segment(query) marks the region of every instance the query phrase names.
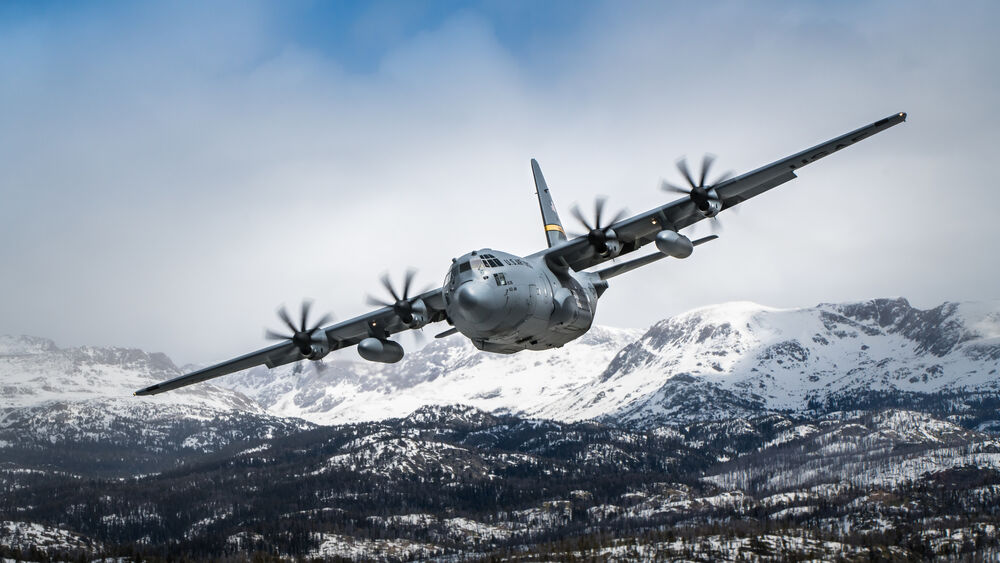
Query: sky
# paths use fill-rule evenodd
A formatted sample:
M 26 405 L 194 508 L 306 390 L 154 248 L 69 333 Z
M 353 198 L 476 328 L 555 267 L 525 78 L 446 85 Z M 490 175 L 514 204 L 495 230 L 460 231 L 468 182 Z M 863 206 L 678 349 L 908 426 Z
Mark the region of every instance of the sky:
M 661 180 L 680 181 L 675 160 L 717 154 L 717 171 L 745 172 L 901 110 L 909 121 L 803 169 L 799 178 L 722 215 L 721 239 L 699 248 L 689 260 L 666 260 L 614 280 L 598 307 L 597 324 L 641 328 L 691 308 L 740 299 L 783 308 L 902 295 L 921 308 L 952 301 L 997 299 L 1000 192 L 994 182 L 1000 41 L 993 30 L 1000 4 L 989 2 L 746 2 L 145 2 L 5 2 L 0 9 L 0 333 L 52 337 L 60 345 L 126 346 L 166 352 L 178 363 L 218 361 L 262 347 L 264 327 L 278 328 L 276 308 L 308 297 L 341 320 L 366 312 L 365 295 L 382 295 L 377 278 L 415 267 L 422 285 L 440 284 L 452 257 L 483 247 L 527 255 L 545 246 L 528 160 L 537 157 L 568 228 L 574 202 L 589 210 L 595 197 L 607 195 L 609 208 L 641 212 L 674 199 L 657 188 Z M 704 221 L 687 232 L 695 237 L 710 233 Z

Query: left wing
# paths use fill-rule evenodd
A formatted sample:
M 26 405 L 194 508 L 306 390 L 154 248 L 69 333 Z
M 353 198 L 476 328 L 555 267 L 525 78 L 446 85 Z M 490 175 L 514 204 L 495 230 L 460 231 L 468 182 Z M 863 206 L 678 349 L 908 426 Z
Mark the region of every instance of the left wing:
M 272 368 L 309 358 L 290 340 L 172 379 L 138 390 L 134 395 L 153 395 L 261 365 Z M 391 307 L 387 306 L 357 317 L 318 329 L 313 338 L 320 337 L 320 342 L 324 337 L 330 352 L 355 345 L 362 340 L 371 336 L 383 338 L 412 328 L 403 323 Z M 441 289 L 439 288 L 422 293 L 412 301 L 422 300 L 427 309 L 427 324 L 444 320 L 444 303 Z
M 797 177 L 795 170 L 879 132 L 905 121 L 907 114 L 900 112 L 805 150 L 752 171 L 719 183 L 713 186 L 720 198 L 723 211 Z M 622 246 L 618 258 L 653 241 L 658 233 L 665 229 L 677 231 L 706 218 L 696 207 L 689 196 L 610 225 Z M 553 268 L 570 268 L 577 272 L 605 262 L 615 257 L 603 256 L 594 251 L 587 237 L 583 236 L 534 254 L 533 257 L 544 256 Z

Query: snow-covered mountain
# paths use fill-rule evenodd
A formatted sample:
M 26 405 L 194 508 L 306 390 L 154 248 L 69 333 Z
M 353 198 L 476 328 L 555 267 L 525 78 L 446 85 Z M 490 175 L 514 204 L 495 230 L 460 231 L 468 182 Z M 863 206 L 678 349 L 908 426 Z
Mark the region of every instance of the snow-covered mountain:
M 502 356 L 481 353 L 460 336 L 434 342 L 395 365 L 381 366 L 341 359 L 323 364 L 300 364 L 270 371 L 260 368 L 218 380 L 218 384 L 250 395 L 274 414 L 299 417 L 325 424 L 401 417 L 426 404 L 467 404 L 488 411 L 559 420 L 614 419 L 648 426 L 679 420 L 723 418 L 738 414 L 837 410 L 850 407 L 850 399 L 877 393 L 891 394 L 994 393 L 1000 391 L 1000 301 L 976 303 L 947 303 L 927 311 L 914 308 L 904 299 L 878 299 L 859 303 L 827 304 L 802 309 L 778 309 L 742 302 L 703 307 L 659 322 L 645 332 L 595 327 L 587 336 L 556 350 Z
M 122 417 L 210 419 L 221 412 L 301 418 L 321 425 L 404 417 L 425 405 L 465 404 L 493 413 L 568 421 L 593 419 L 622 421 L 648 427 L 665 423 L 777 412 L 824 412 L 884 406 L 907 407 L 907 403 L 871 404 L 871 397 L 941 396 L 950 401 L 957 394 L 1000 394 L 1000 301 L 944 304 L 929 310 L 914 309 L 905 299 L 878 299 L 870 301 L 795 309 L 778 309 L 742 302 L 703 307 L 662 321 L 643 331 L 595 327 L 582 338 L 556 350 L 500 355 L 479 352 L 462 336 L 436 340 L 392 366 L 355 361 L 350 350 L 336 353 L 322 362 L 304 362 L 271 370 L 262 367 L 152 397 L 132 397 L 132 390 L 181 373 L 165 355 L 115 348 L 57 348 L 51 341 L 27 337 L 0 337 L 0 410 L 20 409 L 18 416 L 29 416 L 24 409 L 61 402 L 92 406 L 92 413 L 118 413 Z
M 872 395 L 996 393 L 1000 388 L 997 369 L 1000 358 L 1000 301 L 973 303 L 945 303 L 928 311 L 914 308 L 904 299 L 878 299 L 865 302 L 780 310 L 743 302 L 702 308 L 656 323 L 642 338 L 622 350 L 588 391 L 562 401 L 561 407 L 584 418 L 610 415 L 628 421 L 720 418 L 737 414 L 748 415 L 764 411 L 791 412 L 859 407 L 850 403 Z
M 44 467 L 73 471 L 116 471 L 123 466 L 132 470 L 156 471 L 171 467 L 184 455 L 217 450 L 233 442 L 287 434 L 308 426 L 305 422 L 274 417 L 253 400 L 238 392 L 210 385 L 196 386 L 154 397 L 133 397 L 134 390 L 182 373 L 165 355 L 132 349 L 87 347 L 62 349 L 44 338 L 0 336 L 0 450 L 5 461 L 29 468 L 40 462 Z M 60 455 L 40 456 L 39 451 L 61 447 Z
M 135 389 L 177 376 L 182 373 L 167 356 L 161 353 L 148 353 L 137 349 L 88 347 L 60 349 L 52 340 L 28 336 L 0 336 L 0 408 L 14 408 L 33 407 L 57 401 L 79 402 L 97 400 L 104 402 L 124 400 L 133 405 L 145 405 L 154 407 L 179 406 L 187 410 L 237 410 L 259 414 L 266 413 L 257 403 L 242 394 L 210 385 L 192 386 L 179 390 L 177 394 L 164 394 L 153 398 L 132 396 Z

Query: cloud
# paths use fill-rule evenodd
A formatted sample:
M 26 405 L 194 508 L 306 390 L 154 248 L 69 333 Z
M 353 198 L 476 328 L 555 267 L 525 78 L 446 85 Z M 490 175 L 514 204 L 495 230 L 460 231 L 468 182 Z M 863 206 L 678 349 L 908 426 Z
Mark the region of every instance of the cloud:
M 891 4 L 848 4 L 834 12 L 819 4 L 576 4 L 569 25 L 557 26 L 559 5 L 520 27 L 516 9 L 483 2 L 448 11 L 415 9 L 394 19 L 384 6 L 331 23 L 344 37 L 321 41 L 316 12 L 267 4 L 175 4 L 72 7 L 6 17 L 0 23 L 0 105 L 9 109 L 0 120 L 0 219 L 3 231 L 0 332 L 42 334 L 66 344 L 119 344 L 166 351 L 182 360 L 210 362 L 257 347 L 264 326 L 275 326 L 274 307 L 310 296 L 343 318 L 359 314 L 380 273 L 417 266 L 425 283 L 438 282 L 451 258 L 483 245 L 528 254 L 543 244 L 527 160 L 538 157 L 567 222 L 569 206 L 601 194 L 637 213 L 667 200 L 656 186 L 661 177 L 677 178 L 672 163 L 679 155 L 719 154 L 719 167 L 745 171 L 896 111 L 910 111 L 910 122 L 803 170 L 799 179 L 745 205 L 739 216 L 724 218 L 724 236 L 685 262 L 661 263 L 617 280 L 600 304 L 599 323 L 639 327 L 684 309 L 726 299 L 747 299 L 784 307 L 901 293 L 926 306 L 947 299 L 995 298 L 996 261 L 985 260 L 979 241 L 997 240 L 996 199 L 986 167 L 998 124 L 992 112 L 997 41 L 985 25 L 997 11 L 990 3 L 967 5 L 960 16 L 937 4 L 917 4 L 898 15 Z

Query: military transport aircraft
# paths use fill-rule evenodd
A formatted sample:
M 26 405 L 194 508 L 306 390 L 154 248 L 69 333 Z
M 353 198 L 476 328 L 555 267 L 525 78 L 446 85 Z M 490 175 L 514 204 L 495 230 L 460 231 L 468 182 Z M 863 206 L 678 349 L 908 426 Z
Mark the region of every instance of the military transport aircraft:
M 327 326 L 329 315 L 310 325 L 308 300 L 302 304 L 299 323 L 294 323 L 283 306 L 278 313 L 290 332 L 285 335 L 267 331 L 267 337 L 281 342 L 257 351 L 136 391 L 136 395 L 152 395 L 264 364 L 270 368 L 306 359 L 317 361 L 333 351 L 354 345 L 365 360 L 389 363 L 399 362 L 405 353 L 400 343 L 390 340 L 391 335 L 443 321 L 453 326 L 436 337 L 461 333 L 482 351 L 510 354 L 524 350 L 541 350 L 559 347 L 585 334 L 591 327 L 598 300 L 607 289 L 609 279 L 666 257 L 687 258 L 695 247 L 718 237 L 712 235 L 692 241 L 679 231 L 795 178 L 797 169 L 906 120 L 906 113 L 898 113 L 783 159 L 733 178 L 727 174 L 706 184 L 713 157 L 704 157 L 697 182 L 683 159 L 676 165 L 690 187 L 683 188 L 663 182 L 665 191 L 682 193 L 685 197 L 625 219 L 622 212 L 602 222 L 604 200 L 597 200 L 592 223 L 575 206 L 572 213 L 589 232 L 568 239 L 537 161 L 530 161 L 549 248 L 524 257 L 486 248 L 455 258 L 440 288 L 410 295 L 415 272 L 408 270 L 400 292 L 393 287 L 387 274 L 381 280 L 393 300 L 368 299 L 377 309 L 366 314 Z M 634 252 L 652 242 L 658 251 L 592 271 L 593 267 Z

